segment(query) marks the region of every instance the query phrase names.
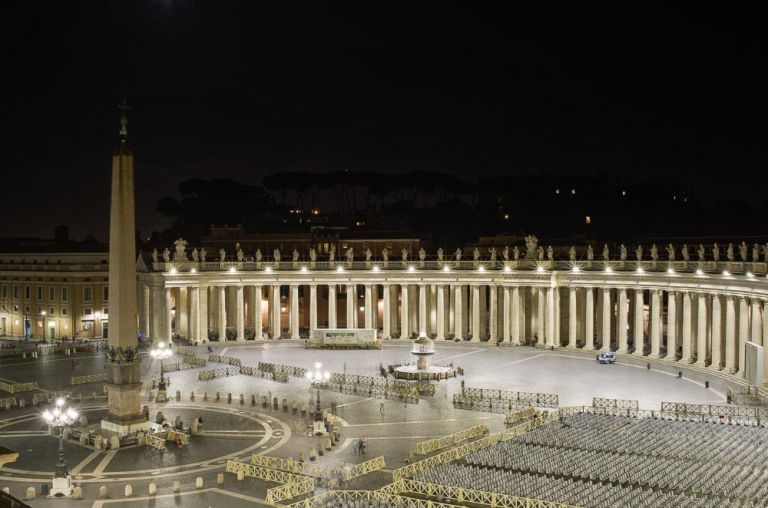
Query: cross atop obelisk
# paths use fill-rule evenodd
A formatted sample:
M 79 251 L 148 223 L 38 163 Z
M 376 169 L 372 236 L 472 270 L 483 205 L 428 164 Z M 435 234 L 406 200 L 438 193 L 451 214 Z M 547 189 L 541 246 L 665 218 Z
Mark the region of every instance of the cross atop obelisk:
M 119 134 L 121 142 L 125 142 L 127 139 L 127 125 L 128 121 L 127 116 L 127 111 L 131 109 L 131 108 L 127 103 L 124 98 L 117 108 L 121 110 L 120 129 Z

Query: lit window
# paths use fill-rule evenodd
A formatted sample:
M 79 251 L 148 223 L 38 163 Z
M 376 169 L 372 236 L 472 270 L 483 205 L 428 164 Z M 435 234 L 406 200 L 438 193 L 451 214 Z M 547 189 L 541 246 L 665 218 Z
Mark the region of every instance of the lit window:
M 586 216 L 585 219 L 585 223 L 587 224 L 591 224 L 591 216 Z

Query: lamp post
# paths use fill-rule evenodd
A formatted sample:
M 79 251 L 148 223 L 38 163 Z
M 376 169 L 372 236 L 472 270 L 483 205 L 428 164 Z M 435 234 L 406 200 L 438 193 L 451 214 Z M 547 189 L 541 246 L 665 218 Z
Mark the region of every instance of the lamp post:
M 70 407 L 66 408 L 64 398 L 58 398 L 55 403 L 54 410 L 47 410 L 42 414 L 43 418 L 50 427 L 56 429 L 59 435 L 59 441 L 58 460 L 55 473 L 53 480 L 53 487 L 50 492 L 50 497 L 71 497 L 73 489 L 71 479 L 64 457 L 64 436 L 66 428 L 76 420 L 78 415 L 77 411 Z
M 95 312 L 95 317 L 93 327 L 93 339 L 97 338 L 97 326 L 100 326 L 101 313 L 98 311 Z
M 163 365 L 163 360 L 166 359 L 172 355 L 172 351 L 166 347 L 165 343 L 161 341 L 150 352 L 151 357 L 160 360 L 160 379 L 158 387 L 158 392 L 155 401 L 159 403 L 162 402 L 167 402 L 168 398 L 167 397 L 166 386 L 164 378 Z
M 324 422 L 320 402 L 320 385 L 327 383 L 330 378 L 330 372 L 322 370 L 322 363 L 316 361 L 314 370 L 308 370 L 305 377 L 311 382 L 311 386 L 317 388 L 316 397 L 316 407 L 314 412 L 313 410 L 313 427 L 312 434 L 319 436 L 326 435 L 327 431 Z
M 42 338 L 44 342 L 46 339 L 46 311 L 42 309 L 41 313 L 42 319 Z

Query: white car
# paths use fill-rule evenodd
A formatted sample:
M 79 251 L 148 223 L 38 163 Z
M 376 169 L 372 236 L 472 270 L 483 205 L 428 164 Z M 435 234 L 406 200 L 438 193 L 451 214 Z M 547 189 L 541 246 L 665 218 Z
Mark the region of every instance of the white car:
M 598 354 L 596 358 L 600 364 L 610 364 L 615 363 L 616 359 L 616 354 L 612 351 L 603 351 Z

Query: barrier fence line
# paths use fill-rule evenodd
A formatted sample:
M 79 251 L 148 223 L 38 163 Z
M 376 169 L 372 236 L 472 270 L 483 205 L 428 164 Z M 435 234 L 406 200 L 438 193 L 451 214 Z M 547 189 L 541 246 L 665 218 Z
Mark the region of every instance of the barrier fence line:
M 661 410 L 623 409 L 612 407 L 579 406 L 558 408 L 557 414 L 560 418 L 578 414 L 589 414 L 641 418 L 655 418 L 668 420 L 710 423 L 748 425 L 765 427 L 768 422 L 768 408 L 761 407 L 751 408 L 728 406 L 703 405 L 680 403 L 662 402 Z
M 482 399 L 474 397 L 469 397 L 458 394 L 454 394 L 453 399 L 453 404 L 454 408 L 458 409 L 505 414 L 522 409 L 532 408 L 533 406 L 530 402 L 526 402 L 500 399 Z
M 485 435 L 490 431 L 486 426 L 481 424 L 449 435 L 420 442 L 416 444 L 415 451 L 416 455 L 424 455 L 431 452 L 452 446 L 464 441 Z
M 525 403 L 530 403 L 531 406 L 550 408 L 555 408 L 559 406 L 559 398 L 557 394 L 553 394 L 526 392 L 519 392 L 502 390 L 490 389 L 468 387 L 463 389 L 461 395 L 468 397 L 479 399 L 492 399 L 507 400 Z
M 276 487 L 271 488 L 267 490 L 266 502 L 271 505 L 277 505 L 278 502 L 305 494 L 313 492 L 315 487 L 314 479 L 306 478 L 305 480 L 297 483 L 290 483 Z
M 0 399 L 0 407 L 11 408 L 9 407 L 17 406 L 18 404 L 16 397 L 8 397 L 10 398 L 6 398 Z
M 403 492 L 425 496 L 443 498 L 449 500 L 454 500 L 460 503 L 469 503 L 502 508 L 578 508 L 578 506 L 562 503 L 492 492 L 438 484 L 434 484 L 405 478 L 401 483 Z
M 639 410 L 639 401 L 635 400 L 618 399 L 600 398 L 594 397 L 592 403 L 592 407 L 610 407 L 620 409 L 628 409 Z
M 330 504 L 353 504 L 360 501 L 370 504 L 374 502 L 382 503 L 386 506 L 396 506 L 400 508 L 463 508 L 462 506 L 441 502 L 408 497 L 380 490 L 373 491 L 365 490 L 360 491 L 340 490 L 332 490 L 320 495 L 308 498 L 289 505 L 281 505 L 285 508 L 303 508 L 324 507 Z M 526 505 L 520 505 L 519 508 L 526 508 Z
M 526 408 L 508 413 L 504 420 L 505 426 L 509 427 L 518 424 L 522 422 L 536 417 L 539 413 L 536 409 L 532 408 Z
M 38 390 L 38 386 L 37 382 L 33 382 L 19 383 L 0 381 L 0 391 L 4 391 L 13 394 L 23 392 Z
M 269 468 L 258 466 L 243 462 L 227 459 L 226 472 L 237 473 L 242 471 L 245 476 L 253 477 L 268 481 L 280 483 L 300 483 L 308 479 L 314 481 L 309 477 Z
M 75 376 L 71 377 L 70 384 L 74 385 L 92 383 L 100 382 L 104 382 L 108 380 L 108 375 L 104 373 L 99 374 L 95 374 L 79 376 Z
M 236 367 L 227 367 L 225 368 L 202 371 L 198 372 L 198 381 L 206 381 L 222 377 L 226 377 L 240 374 L 240 368 Z
M 543 417 L 539 419 L 529 421 L 472 442 L 466 443 L 457 447 L 419 461 L 394 470 L 393 473 L 393 481 L 401 480 L 415 475 L 444 463 L 452 461 L 465 456 L 473 452 L 513 438 L 523 434 L 533 429 L 541 426 L 551 421 L 551 418 Z
M 251 464 L 256 466 L 284 471 L 294 474 L 298 474 L 320 478 L 330 478 L 336 473 L 337 468 L 326 466 L 322 466 L 305 462 L 298 462 L 292 458 L 284 459 L 284 458 L 261 455 L 254 454 L 251 458 Z
M 346 477 L 347 480 L 351 479 L 382 469 L 386 468 L 384 456 L 379 456 L 375 458 L 358 464 L 352 465 L 349 471 L 349 476 Z
M 265 372 L 284 373 L 291 377 L 301 378 L 305 378 L 308 368 L 287 365 L 277 364 L 266 362 L 258 362 L 258 369 Z
M 213 354 L 209 354 L 208 361 L 219 363 L 223 363 L 228 364 L 234 366 L 241 366 L 241 359 L 234 357 L 224 356 Z

